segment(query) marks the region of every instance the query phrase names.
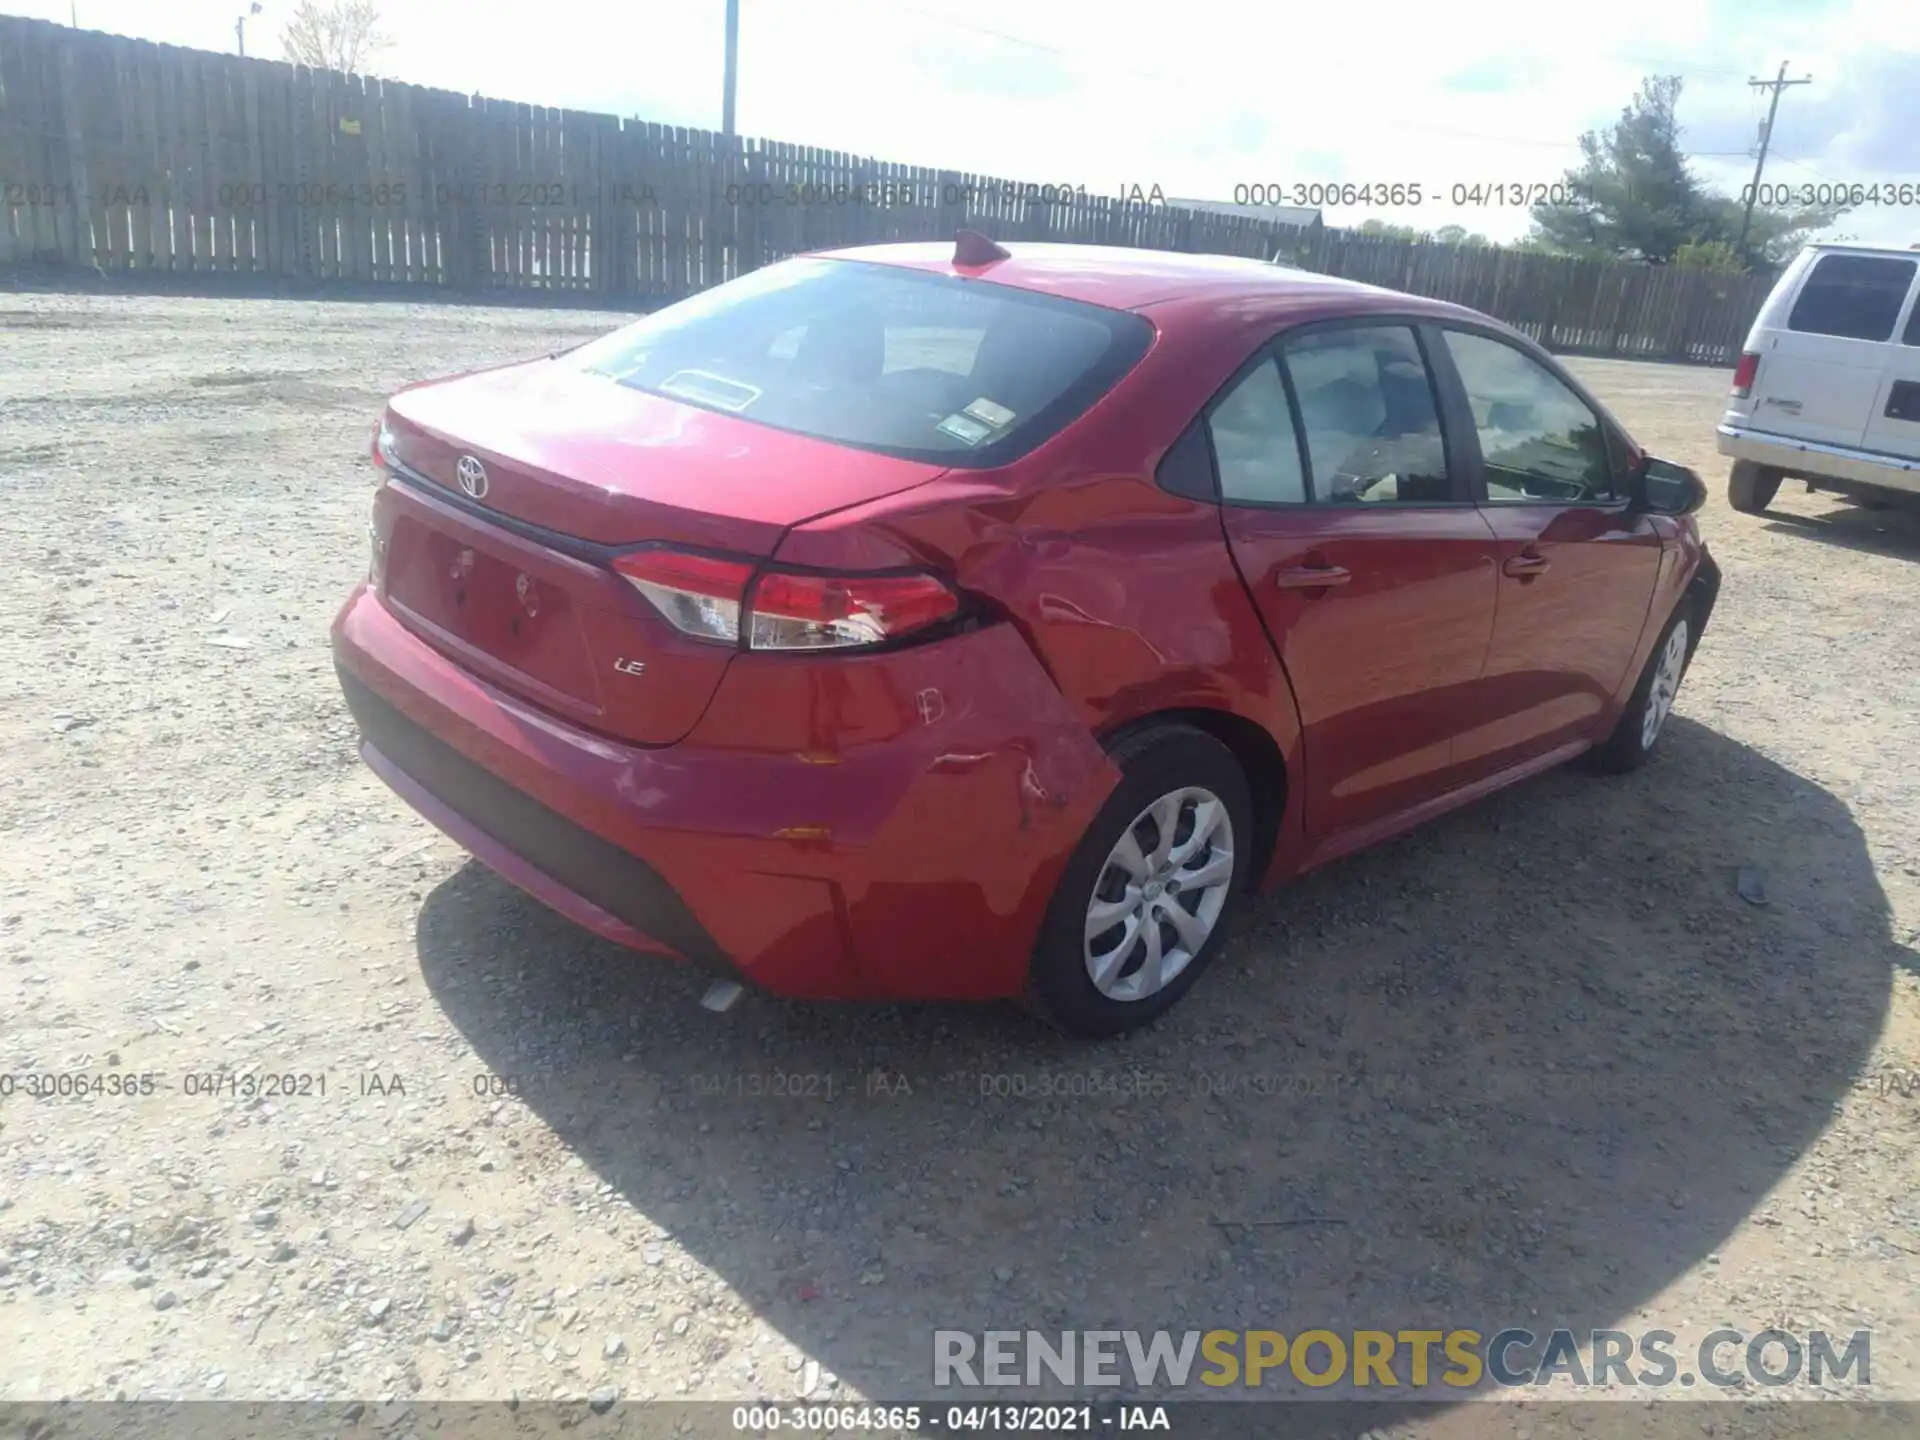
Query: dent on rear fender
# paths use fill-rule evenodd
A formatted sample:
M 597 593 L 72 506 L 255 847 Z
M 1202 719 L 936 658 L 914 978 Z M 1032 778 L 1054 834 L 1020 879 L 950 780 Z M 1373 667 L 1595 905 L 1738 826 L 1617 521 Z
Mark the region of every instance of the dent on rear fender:
M 1057 883 L 1092 818 L 1119 781 L 1120 775 L 1012 626 L 997 625 L 962 638 L 933 681 L 915 693 L 920 766 L 866 849 L 857 873 L 844 881 L 857 966 L 879 993 L 975 998 L 1017 994 L 1024 985 L 1025 966 Z
M 938 744 L 927 767 L 930 774 L 958 775 L 975 772 L 1004 757 L 1018 762 L 1008 773 L 1020 830 L 1026 831 L 1054 816 L 1095 810 L 1119 780 L 1119 773 L 1014 626 L 1000 623 L 977 632 L 958 643 L 965 659 L 951 679 L 921 689 L 915 696 L 916 715 Z

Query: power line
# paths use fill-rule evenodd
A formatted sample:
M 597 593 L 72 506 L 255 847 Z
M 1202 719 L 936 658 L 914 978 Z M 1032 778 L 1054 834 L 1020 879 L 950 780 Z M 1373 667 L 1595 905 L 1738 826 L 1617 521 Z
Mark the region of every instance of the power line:
M 1071 52 L 1059 47 L 915 5 L 898 5 L 891 8 L 1017 45 L 1070 58 Z M 1704 66 L 1667 57 L 1657 58 L 1641 53 L 1616 53 L 1609 58 L 1656 66 L 1677 65 L 1693 73 L 1711 75 L 1738 75 L 1740 70 L 1723 66 Z M 1162 78 L 1156 72 L 1134 71 Z
M 1071 61 L 1074 53 L 1062 47 L 915 4 L 894 4 L 880 7 L 893 14 L 909 14 L 955 29 Z M 1374 122 L 1390 128 L 1454 139 L 1466 139 L 1487 143 L 1576 152 L 1583 148 L 1578 141 L 1557 141 L 1528 136 L 1497 135 L 1424 124 L 1391 116 L 1373 116 Z M 1159 71 L 1124 65 L 1116 68 L 1141 78 L 1177 84 L 1192 84 L 1193 75 L 1170 75 Z M 1692 151 L 1687 158 L 1745 158 L 1751 151 Z M 1713 66 L 1688 66 L 1698 74 L 1737 75 L 1737 69 Z M 1627 54 L 1616 58 L 1644 64 L 1666 64 L 1643 54 Z M 852 3 L 877 4 L 877 0 L 852 0 Z
M 1069 58 L 1071 53 L 1062 48 L 971 22 L 913 5 L 900 5 L 893 8 L 957 28 L 994 38 L 1009 43 Z M 1153 74 L 1137 71 L 1133 73 Z
M 1777 155 L 1772 158 L 1793 165 L 1805 171 L 1817 179 L 1830 184 L 1834 183 L 1824 174 L 1799 160 L 1782 155 Z

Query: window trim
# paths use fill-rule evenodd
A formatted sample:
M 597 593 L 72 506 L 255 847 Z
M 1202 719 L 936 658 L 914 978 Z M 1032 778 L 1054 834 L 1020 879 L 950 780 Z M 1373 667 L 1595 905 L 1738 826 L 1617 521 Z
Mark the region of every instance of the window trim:
M 1336 317 L 1289 327 L 1268 342 L 1279 360 L 1282 377 L 1287 390 L 1308 491 L 1308 505 L 1340 513 L 1370 513 L 1390 511 L 1456 510 L 1476 505 L 1463 465 L 1466 455 L 1458 449 L 1446 411 L 1440 378 L 1425 332 L 1428 322 L 1424 317 L 1388 311 Z M 1451 496 L 1448 500 L 1343 502 L 1320 497 L 1293 379 L 1285 360 L 1285 344 L 1300 337 L 1347 330 L 1401 328 L 1411 332 L 1429 382 Z
M 1342 328 L 1406 327 L 1413 330 L 1436 395 L 1436 408 L 1449 475 L 1456 497 L 1447 501 L 1377 502 L 1379 510 L 1417 511 L 1523 507 L 1516 502 L 1487 502 L 1483 458 L 1465 389 L 1444 340 L 1444 332 L 1457 330 L 1508 345 L 1546 369 L 1600 418 L 1607 442 L 1614 494 L 1609 502 L 1537 500 L 1534 505 L 1625 512 L 1631 504 L 1627 458 L 1637 447 L 1611 410 L 1537 342 L 1490 319 L 1391 310 L 1325 318 L 1282 327 L 1262 341 L 1199 408 L 1175 438 L 1174 445 L 1194 426 L 1200 430 L 1211 474 L 1212 504 L 1261 511 L 1294 511 L 1314 506 L 1344 513 L 1365 507 L 1320 500 L 1314 493 L 1313 475 L 1293 381 L 1284 363 L 1279 364 L 1309 496 L 1304 502 L 1241 500 L 1224 496 L 1209 422 L 1216 407 L 1264 358 L 1279 360 L 1282 346 L 1291 337 Z M 1168 490 L 1192 499 L 1184 490 Z
M 1430 318 L 1397 310 L 1346 315 L 1286 326 L 1263 341 L 1210 396 L 1190 423 L 1201 428 L 1212 468 L 1214 503 L 1249 510 L 1296 512 L 1309 508 L 1343 513 L 1398 511 L 1450 511 L 1475 506 L 1470 483 L 1463 478 L 1466 453 L 1457 449 L 1444 402 L 1443 383 L 1424 331 Z M 1295 337 L 1336 329 L 1403 328 L 1412 332 L 1435 395 L 1435 407 L 1453 498 L 1443 501 L 1385 501 L 1357 504 L 1323 499 L 1317 493 L 1297 393 L 1283 354 L 1285 342 Z M 1285 392 L 1307 498 L 1301 501 L 1267 501 L 1226 497 L 1212 437 L 1211 417 L 1225 399 L 1264 361 L 1277 364 Z
M 1202 436 L 1213 480 L 1213 493 L 1217 504 L 1248 508 L 1293 511 L 1312 503 L 1311 473 L 1308 468 L 1297 403 L 1284 369 L 1273 352 L 1272 341 L 1263 343 L 1206 402 L 1195 422 Z M 1265 364 L 1273 364 L 1282 384 L 1295 445 L 1305 498 L 1298 500 L 1257 500 L 1226 496 L 1221 467 L 1214 440 L 1212 418 L 1228 399 Z
M 1849 343 L 1885 346 L 1916 344 L 1902 338 L 1912 325 L 1911 314 L 1920 312 L 1916 304 L 1916 286 L 1920 286 L 1920 257 L 1896 254 L 1861 254 L 1844 250 L 1825 250 L 1820 253 L 1796 284 L 1792 298 L 1779 322 L 1781 332 Z M 1798 329 L 1792 324 L 1793 317 L 1822 266 L 1830 259 L 1875 261 L 1907 265 L 1909 272 L 1905 294 L 1897 301 L 1888 333 L 1881 337 L 1840 334 L 1831 331 Z
M 1190 421 L 1162 454 L 1154 469 L 1154 482 L 1165 492 L 1200 503 L 1219 505 L 1221 500 L 1216 458 L 1212 451 L 1210 430 L 1204 409 Z M 1190 486 L 1181 482 L 1180 471 L 1169 468 L 1184 458 L 1181 447 L 1193 445 L 1198 451 L 1193 468 L 1196 483 Z
M 1887 343 L 1909 349 L 1920 348 L 1920 276 L 1916 280 L 1905 303 L 1906 308 L 1897 319 L 1893 338 Z
M 1633 448 L 1627 433 L 1608 409 L 1549 353 L 1523 335 L 1512 334 L 1495 325 L 1449 319 L 1425 322 L 1431 333 L 1430 351 L 1439 353 L 1439 367 L 1446 373 L 1443 389 L 1470 464 L 1469 485 L 1475 506 L 1485 509 L 1514 510 L 1532 507 L 1625 511 L 1631 506 L 1629 476 L 1622 460 Z M 1611 493 L 1607 500 L 1530 498 L 1524 501 L 1491 501 L 1486 488 L 1486 463 L 1465 385 L 1446 343 L 1446 333 L 1455 331 L 1505 345 L 1536 363 L 1593 412 L 1600 424 L 1608 459 Z

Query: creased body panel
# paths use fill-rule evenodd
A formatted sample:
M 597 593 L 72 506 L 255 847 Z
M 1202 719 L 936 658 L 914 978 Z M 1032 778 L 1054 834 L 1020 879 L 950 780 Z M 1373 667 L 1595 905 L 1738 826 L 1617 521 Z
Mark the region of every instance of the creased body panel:
M 701 725 L 680 746 L 635 748 L 574 727 L 463 671 L 411 633 L 363 588 L 335 621 L 335 654 L 344 671 L 415 725 L 540 806 L 646 865 L 698 928 L 666 937 L 602 899 L 598 907 L 692 958 L 732 963 L 753 981 L 779 993 L 820 998 L 987 998 L 1017 994 L 1053 882 L 1117 776 L 1013 628 L 996 625 L 934 644 L 822 667 L 751 655 L 730 669 Z

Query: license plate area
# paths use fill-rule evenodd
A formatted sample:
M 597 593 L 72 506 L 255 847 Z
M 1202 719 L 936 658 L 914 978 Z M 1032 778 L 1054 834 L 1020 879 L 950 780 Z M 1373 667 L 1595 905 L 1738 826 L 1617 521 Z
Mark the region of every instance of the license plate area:
M 490 659 L 596 710 L 600 699 L 573 596 L 553 579 L 539 576 L 469 540 L 438 531 L 404 516 L 397 518 L 390 541 L 387 581 L 388 601 L 433 629 Z

